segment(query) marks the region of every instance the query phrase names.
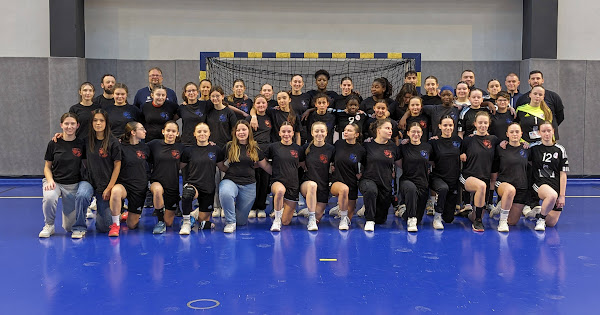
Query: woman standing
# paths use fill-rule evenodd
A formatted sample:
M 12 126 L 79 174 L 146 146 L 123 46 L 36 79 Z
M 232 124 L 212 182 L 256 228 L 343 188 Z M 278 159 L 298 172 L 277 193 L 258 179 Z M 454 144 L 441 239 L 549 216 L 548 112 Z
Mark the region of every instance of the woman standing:
M 398 118 L 396 111 L 397 104 L 390 98 L 393 88 L 391 84 L 385 77 L 375 78 L 372 84 L 371 89 L 372 96 L 364 100 L 361 104 L 360 109 L 370 115 L 374 113 L 374 107 L 376 103 L 383 101 L 388 107 L 389 117 L 394 120 L 397 120 Z
M 428 76 L 425 80 L 425 84 L 426 94 L 421 97 L 423 104 L 430 105 L 437 105 L 442 104 L 442 101 L 439 95 L 438 90 L 439 86 L 438 79 L 434 76 Z
M 545 91 L 544 87 L 538 85 L 538 86 L 533 87 L 529 95 L 531 100 L 529 104 L 525 104 L 518 107 L 516 111 L 517 116 L 515 121 L 520 123 L 523 133 L 523 140 L 529 143 L 541 140 L 541 136 L 538 128 L 546 121 L 551 123 L 555 127 L 551 110 L 549 108 L 544 100 Z
M 135 106 L 127 103 L 128 87 L 122 83 L 116 83 L 114 87 L 114 98 L 115 102 L 113 106 L 106 107 L 106 110 L 111 123 L 109 127 L 114 137 L 120 137 L 124 132 L 125 126 L 128 122 L 133 121 L 139 122 L 141 119 L 141 111 Z
M 278 105 L 277 100 L 273 99 L 274 92 L 273 87 L 271 84 L 266 83 L 261 87 L 260 94 L 266 97 L 268 105 L 268 108 L 273 108 L 277 106 Z
M 348 101 L 351 96 L 358 98 L 358 104 L 362 103 L 363 100 L 359 93 L 355 92 L 353 89 L 353 80 L 349 77 L 343 77 L 340 84 L 341 96 L 340 94 L 334 103 L 334 108 L 340 110 L 346 109 L 346 105 Z
M 155 139 L 162 139 L 163 137 L 161 131 L 165 123 L 171 120 L 175 121 L 180 117 L 177 115 L 178 109 L 178 105 L 167 100 L 167 90 L 164 86 L 160 85 L 153 88 L 151 93 L 152 101 L 142 104 L 140 108 L 141 112 L 141 121 L 147 130 L 147 143 Z
M 476 129 L 475 124 L 475 118 L 479 112 L 488 112 L 488 108 L 481 107 L 483 100 L 483 92 L 479 89 L 475 88 L 469 92 L 469 98 L 470 106 L 463 108 L 460 114 L 458 126 L 458 135 L 463 139 L 468 136 L 474 133 Z
M 258 126 L 258 128 L 252 132 L 254 139 L 257 143 L 261 152 L 266 152 L 267 149 L 271 142 L 271 135 L 273 128 L 273 120 L 267 114 L 268 104 L 267 97 L 261 94 L 255 97 L 254 102 L 254 110 L 256 115 L 246 119 L 251 122 L 252 118 L 256 119 Z M 260 218 L 266 218 L 266 198 L 268 197 L 270 176 L 263 168 L 255 168 L 256 190 L 256 198 L 249 214 L 247 218 L 253 218 L 257 216 Z
M 93 99 L 95 90 L 93 84 L 89 82 L 85 82 L 80 85 L 79 94 L 80 102 L 72 106 L 68 111 L 77 115 L 77 119 L 79 126 L 76 131 L 76 138 L 86 140 L 89 134 L 89 129 L 91 118 L 91 113 L 96 109 L 100 108 L 100 105 L 93 103 Z
M 230 109 L 236 114 L 237 120 L 244 119 L 248 116 L 252 107 L 252 100 L 248 99 L 245 93 L 245 89 L 246 89 L 244 81 L 241 79 L 236 79 L 233 84 L 233 94 L 227 96 L 225 101 L 229 106 Z
M 208 111 L 212 105 L 208 100 L 204 100 L 198 99 L 199 94 L 197 85 L 193 82 L 189 82 L 184 85 L 182 96 L 184 103 L 179 106 L 177 115 L 181 117 L 182 125 L 181 141 L 186 145 L 192 145 L 196 143 L 196 139 L 194 135 L 194 130 L 197 125 L 202 122 L 206 122 L 206 118 Z M 206 91 L 206 86 L 210 86 L 210 81 L 202 81 L 201 85 L 204 84 L 204 88 Z M 206 94 L 208 98 L 208 91 Z

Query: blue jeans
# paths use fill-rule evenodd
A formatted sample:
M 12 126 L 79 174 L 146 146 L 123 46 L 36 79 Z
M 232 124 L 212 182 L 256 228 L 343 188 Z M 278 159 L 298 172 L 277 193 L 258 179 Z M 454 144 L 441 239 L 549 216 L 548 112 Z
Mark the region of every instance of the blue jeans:
M 108 232 L 112 223 L 112 218 L 110 208 L 109 200 L 103 200 L 102 196 L 102 192 L 96 192 L 95 195 L 97 204 L 96 221 L 96 230 L 99 232 Z
M 75 202 L 76 220 L 72 228 L 74 231 L 78 230 L 83 231 L 87 231 L 86 216 L 87 209 L 89 206 L 94 192 L 93 188 L 89 182 L 85 181 L 81 181 L 77 190 L 75 197 Z
M 254 183 L 246 185 L 239 185 L 228 179 L 224 179 L 220 182 L 219 189 L 219 197 L 221 205 L 225 213 L 225 220 L 227 224 L 232 223 L 237 223 L 237 225 L 245 225 L 248 219 L 248 215 L 255 200 L 256 196 L 256 184 Z
M 43 191 L 42 209 L 43 211 L 45 224 L 50 225 L 54 225 L 58 201 L 61 196 L 63 208 L 62 212 L 63 222 L 62 227 L 68 232 L 72 231 L 76 216 L 75 205 L 75 198 L 79 185 L 78 183 L 65 185 L 66 184 L 55 183 L 55 187 L 53 190 Z M 45 177 L 42 181 L 43 187 L 47 182 Z

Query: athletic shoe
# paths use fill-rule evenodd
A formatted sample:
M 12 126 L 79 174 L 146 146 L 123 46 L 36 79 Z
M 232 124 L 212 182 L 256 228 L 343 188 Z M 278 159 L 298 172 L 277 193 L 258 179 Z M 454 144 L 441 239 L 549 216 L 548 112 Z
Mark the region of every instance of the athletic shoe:
M 271 218 L 275 218 L 275 210 L 272 210 L 269 215 Z
M 399 205 L 396 207 L 395 216 L 400 217 L 402 217 L 406 210 L 406 205 L 404 204 L 400 205 Z
M 40 238 L 47 238 L 49 237 L 55 233 L 55 229 L 54 225 L 50 225 L 46 224 L 43 228 L 39 235 Z
M 179 234 L 182 235 L 189 235 L 191 231 L 192 226 L 191 224 L 191 220 L 188 220 L 184 219 L 183 221 L 182 219 L 182 224 L 180 228 Z
M 220 217 L 223 218 L 225 217 L 225 213 L 223 208 L 220 208 Z
M 293 217 L 297 217 L 298 215 L 298 213 L 294 208 Z
M 349 220 L 348 216 L 342 216 L 339 225 L 339 230 L 348 230 L 351 223 L 350 218 Z
M 374 221 L 366 221 L 364 228 L 364 231 L 368 231 L 372 232 L 374 231 L 374 227 L 375 223 Z
M 110 226 L 110 231 L 109 229 L 108 236 L 111 237 L 118 237 L 119 235 L 120 230 L 120 226 L 115 223 L 112 223 Z
M 494 209 L 495 205 L 491 204 L 486 204 L 486 207 L 485 207 L 488 212 L 490 212 Z
M 260 218 L 266 218 L 266 214 L 265 210 L 258 210 L 257 217 Z
M 546 223 L 545 224 L 545 219 L 542 218 L 538 218 L 536 222 L 535 229 L 537 231 L 545 231 Z
M 94 217 L 94 215 L 91 209 L 89 207 L 86 211 L 86 219 L 93 219 Z
M 214 208 L 212 213 L 212 217 L 215 218 L 216 218 L 220 216 L 220 208 Z
M 128 213 L 129 213 L 128 211 L 126 212 L 121 213 L 120 218 L 121 221 L 126 221 L 128 217 Z
M 523 216 L 529 218 L 534 218 L 535 216 L 535 214 L 533 215 L 530 214 L 531 212 L 532 211 L 530 206 L 526 205 L 525 205 L 522 211 Z
M 123 203 L 122 205 L 122 209 L 127 210 L 128 210 L 128 204 Z
M 340 213 L 339 215 L 339 205 L 337 205 L 333 207 L 329 210 L 329 216 L 334 217 L 339 217 Z
M 271 232 L 280 232 L 282 224 L 281 219 L 275 219 L 272 224 L 272 225 L 270 229 Z
M 407 223 L 407 231 L 410 232 L 416 232 L 418 231 L 417 224 L 417 218 L 415 217 L 410 217 L 412 218 L 408 218 Z
M 248 213 L 248 218 L 256 218 L 257 214 L 257 211 L 255 210 L 250 210 L 249 215 Z
M 435 211 L 435 201 L 431 199 L 428 199 L 426 206 L 426 211 L 427 215 L 433 216 Z
M 236 229 L 236 223 L 228 223 L 224 228 L 224 233 L 233 233 Z
M 200 221 L 198 225 L 199 225 L 199 230 L 209 229 L 213 229 L 215 228 L 215 224 L 210 221 Z
M 507 222 L 507 220 L 500 220 L 498 225 L 497 230 L 499 232 L 509 232 L 509 228 Z
M 356 213 L 356 215 L 360 217 L 364 217 L 365 213 L 365 206 L 363 205 Z
M 91 202 L 89 207 L 88 208 L 88 209 L 93 210 L 97 210 L 97 204 L 95 196 L 92 200 L 92 202 Z
M 191 214 L 190 217 L 190 230 L 193 229 L 193 228 L 195 225 L 197 221 Z
M 316 219 L 313 215 L 312 217 L 310 217 L 307 225 L 307 229 L 310 231 L 318 231 L 318 227 L 317 224 Z
M 166 230 L 166 226 L 165 222 L 161 221 L 158 221 L 156 225 L 154 226 L 153 230 L 153 234 L 163 234 Z
M 501 204 L 498 204 L 490 210 L 489 216 L 492 217 L 498 215 L 500 215 L 501 211 Z
M 538 205 L 533 208 L 532 209 L 532 213 L 530 213 L 534 216 L 532 217 L 536 217 L 538 213 L 539 215 L 541 212 L 541 206 Z
M 72 232 L 71 238 L 74 239 L 80 239 L 84 237 L 86 233 L 86 231 L 84 230 L 76 230 Z
M 472 226 L 473 231 L 479 232 L 483 232 L 485 230 L 482 222 L 481 219 L 475 219 L 477 220 L 473 221 Z
M 304 208 L 302 209 L 296 213 L 298 214 L 296 215 L 307 217 L 308 219 L 309 215 L 309 211 L 308 208 Z
M 437 213 L 437 211 L 434 215 L 433 225 L 434 229 L 439 230 L 443 230 L 444 228 L 443 222 L 442 221 L 442 217 L 441 213 Z

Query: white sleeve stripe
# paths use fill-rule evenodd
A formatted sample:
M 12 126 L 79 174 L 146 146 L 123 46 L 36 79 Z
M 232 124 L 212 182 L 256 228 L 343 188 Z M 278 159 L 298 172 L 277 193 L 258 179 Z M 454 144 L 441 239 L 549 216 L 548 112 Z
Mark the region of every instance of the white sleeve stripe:
M 566 159 L 567 158 L 567 154 L 565 148 L 561 145 L 559 144 L 555 144 L 555 146 L 559 148 L 561 151 L 564 159 Z
M 566 166 L 562 168 L 562 171 L 565 172 L 569 172 L 570 171 L 568 166 Z

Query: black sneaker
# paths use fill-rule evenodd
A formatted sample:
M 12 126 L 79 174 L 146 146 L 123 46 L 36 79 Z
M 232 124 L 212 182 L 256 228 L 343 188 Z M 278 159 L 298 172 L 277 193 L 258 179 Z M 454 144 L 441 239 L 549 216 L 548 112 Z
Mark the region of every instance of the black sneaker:
M 473 221 L 472 226 L 473 231 L 479 232 L 483 232 L 484 231 L 484 227 L 482 223 L 481 219 L 475 219 L 477 220 Z

